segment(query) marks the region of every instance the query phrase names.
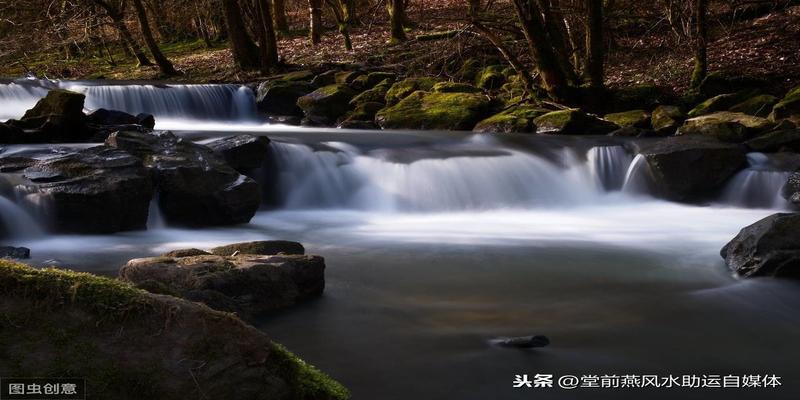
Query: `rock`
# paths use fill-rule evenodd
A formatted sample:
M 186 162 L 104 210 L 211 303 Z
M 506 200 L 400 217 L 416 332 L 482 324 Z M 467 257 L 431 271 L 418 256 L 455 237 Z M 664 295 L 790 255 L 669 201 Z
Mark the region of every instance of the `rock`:
M 30 258 L 30 249 L 23 247 L 0 246 L 0 258 L 22 259 L 26 259 Z
M 380 83 L 385 81 L 389 82 L 393 82 L 396 78 L 396 74 L 392 73 L 384 72 L 373 72 L 361 75 L 354 79 L 350 84 L 350 86 L 357 90 L 361 90 L 361 91 L 370 89 L 374 87 Z
M 309 70 L 299 70 L 286 73 L 272 77 L 276 80 L 279 80 L 287 82 L 306 82 L 316 77 L 313 72 Z
M 0 122 L 0 143 L 14 144 L 15 143 L 25 143 L 26 139 L 26 134 L 23 129 L 20 128 L 13 125 Z
M 259 241 L 238 243 L 217 247 L 210 250 L 211 254 L 223 256 L 230 256 L 237 252 L 243 254 L 266 255 L 288 254 L 299 255 L 305 254 L 305 250 L 301 243 L 296 242 L 279 240 L 269 240 L 265 241 Z
M 145 229 L 150 201 L 153 195 L 153 185 L 150 175 L 139 159 L 123 151 L 105 146 L 98 146 L 59 156 L 42 159 L 23 170 L 23 176 L 29 180 L 25 185 L 28 194 L 25 199 L 39 206 L 52 230 L 59 232 L 78 233 L 111 233 L 121 231 Z
M 393 84 L 386 94 L 385 101 L 387 105 L 392 106 L 396 104 L 408 96 L 417 91 L 430 91 L 438 81 L 437 79 L 426 77 L 422 77 L 418 78 L 408 78 Z
M 785 151 L 800 152 L 800 129 L 787 129 L 772 131 L 749 140 L 745 144 L 748 148 L 758 152 L 772 152 Z
M 136 116 L 120 111 L 100 108 L 90 114 L 86 118 L 86 122 L 90 124 L 99 125 L 109 125 L 113 126 L 138 125 L 147 124 L 146 128 L 153 129 L 155 120 L 153 116 L 149 114 L 140 114 Z M 153 121 L 153 125 L 148 124 Z
M 679 107 L 673 106 L 665 105 L 656 107 L 651 114 L 651 124 L 653 129 L 658 135 L 665 136 L 674 134 L 686 118 L 686 114 L 681 111 Z
M 244 319 L 249 320 L 320 295 L 324 289 L 324 261 L 322 257 L 301 255 L 266 255 L 239 254 L 232 256 L 205 255 L 182 257 L 154 257 L 129 260 L 119 271 L 119 279 L 155 293 L 168 294 L 205 304 L 216 310 L 237 313 Z
M 256 102 L 258 110 L 267 114 L 273 115 L 300 116 L 304 113 L 297 103 L 298 99 L 314 91 L 314 86 L 309 83 L 301 81 L 268 81 L 260 84 L 256 91 Z
M 382 82 L 374 87 L 359 94 L 352 99 L 349 104 L 351 108 L 357 108 L 360 104 L 369 103 L 376 103 L 385 104 L 385 100 L 386 94 L 391 86 L 391 84 Z
M 533 121 L 536 118 L 549 112 L 549 110 L 544 109 L 533 106 L 517 106 L 505 110 L 481 121 L 474 127 L 473 131 L 483 133 L 536 133 L 536 126 Z
M 456 73 L 457 78 L 458 76 L 462 81 L 474 82 L 478 74 L 481 69 L 481 63 L 478 59 L 470 58 L 465 61 Z
M 604 135 L 613 131 L 619 128 L 616 124 L 599 118 L 576 109 L 567 109 L 565 110 L 554 111 L 540 116 L 535 119 L 534 123 L 537 128 L 537 133 L 544 134 L 585 135 Z
M 26 132 L 16 143 L 76 143 L 85 142 L 91 139 L 92 133 L 85 127 L 86 117 L 83 113 L 85 95 L 78 93 L 59 89 L 55 89 L 48 92 L 46 96 L 38 101 L 34 107 L 26 112 L 20 120 L 8 120 L 8 124 Z
M 754 95 L 754 91 L 744 91 L 735 93 L 723 94 L 713 97 L 704 101 L 698 105 L 688 113 L 688 117 L 695 117 L 721 111 L 725 111 L 734 106 L 750 98 Z
M 432 88 L 432 92 L 449 93 L 483 93 L 483 90 L 477 87 L 467 84 L 462 83 L 446 82 L 440 82 L 435 84 Z
M 715 72 L 708 74 L 698 87 L 698 91 L 705 96 L 709 98 L 723 94 L 749 90 L 760 90 L 769 85 L 764 80 L 750 77 L 729 76 L 722 73 Z
M 781 192 L 782 197 L 789 201 L 796 206 L 800 206 L 800 172 L 796 171 L 789 176 L 785 185 L 782 187 Z
M 63 116 L 70 120 L 76 120 L 81 123 L 84 118 L 83 109 L 84 107 L 85 95 L 75 92 L 59 89 L 49 90 L 46 96 L 38 101 L 34 107 L 26 112 L 21 120 L 25 120 L 33 118 L 45 117 L 51 115 L 58 115 Z
M 211 148 L 178 138 L 169 132 L 150 134 L 124 131 L 111 134 L 106 142 L 110 146 L 124 150 L 142 159 L 145 167 L 149 169 L 154 177 L 158 194 L 158 204 L 167 223 L 171 224 L 196 227 L 239 224 L 249 222 L 259 207 L 261 197 L 259 185 L 251 179 L 239 173 L 213 152 Z
M 490 90 L 500 88 L 506 81 L 506 77 L 503 73 L 503 67 L 500 65 L 489 65 L 478 73 L 475 79 L 475 83 L 477 87 Z
M 240 173 L 249 173 L 262 166 L 270 146 L 270 139 L 264 136 L 242 135 L 218 139 L 205 144 L 216 154 L 221 157 L 232 167 Z
M 336 83 L 336 74 L 339 72 L 336 70 L 328 70 L 316 76 L 311 80 L 311 84 L 315 87 L 321 87 L 334 84 Z
M 778 100 L 775 96 L 764 94 L 760 95 L 754 96 L 744 101 L 729 108 L 729 111 L 734 112 L 739 112 L 760 117 L 767 117 Z
M 203 305 L 170 296 L 151 294 L 118 281 L 89 274 L 56 269 L 39 269 L 0 260 L 0 312 L 5 317 L 2 326 L 4 342 L 0 371 L 4 376 L 28 376 L 29 371 L 39 371 L 40 376 L 65 376 L 76 370 L 87 381 L 93 398 L 106 399 L 148 398 L 155 399 L 179 399 L 197 396 L 207 398 L 278 400 L 308 399 L 345 400 L 350 396 L 342 386 L 269 339 L 264 333 L 243 322 L 234 315 L 213 310 Z
M 630 111 L 608 114 L 604 116 L 604 119 L 613 123 L 621 127 L 632 127 L 646 129 L 650 127 L 650 116 L 645 110 L 630 110 Z
M 372 121 L 358 120 L 345 120 L 338 124 L 338 128 L 342 129 L 365 130 L 377 130 L 381 128 Z
M 523 349 L 549 346 L 550 342 L 546 336 L 540 335 L 535 335 L 533 336 L 511 337 L 498 338 L 493 340 L 495 344 L 502 347 L 517 348 L 525 348 Z
M 759 134 L 767 131 L 773 128 L 775 124 L 769 120 L 741 113 L 725 112 L 718 112 L 689 119 L 678 129 L 676 135 L 701 135 L 715 138 L 726 142 L 737 143 L 742 142 Z
M 410 129 L 471 130 L 477 122 L 483 119 L 489 111 L 490 102 L 489 98 L 481 94 L 469 93 L 445 93 L 416 91 L 393 106 L 385 108 L 377 113 L 375 119 L 376 123 L 384 129 Z
M 341 71 L 343 72 L 338 72 L 334 75 L 336 84 L 348 85 L 352 85 L 355 80 L 360 77 L 366 75 L 364 71 Z
M 348 111 L 349 103 L 357 94 L 354 90 L 343 84 L 335 84 L 322 87 L 304 96 L 300 97 L 297 101 L 297 105 L 303 110 L 305 117 L 314 123 L 328 125 L 334 123 L 337 119 Z
M 211 253 L 199 249 L 193 248 L 187 249 L 179 249 L 175 250 L 162 254 L 162 257 L 187 257 L 205 255 L 211 255 Z
M 648 137 L 656 137 L 660 136 L 654 130 L 649 129 L 638 128 L 631 126 L 618 129 L 609 133 L 608 136 L 619 137 L 637 137 L 641 138 Z
M 777 121 L 786 118 L 791 118 L 800 123 L 800 86 L 793 89 L 782 99 L 774 106 L 772 111 L 769 116 L 770 120 Z
M 664 104 L 668 104 L 674 100 L 664 89 L 652 84 L 639 84 L 611 89 L 606 102 L 610 104 L 602 104 L 603 108 L 610 112 L 637 109 L 652 110 L 657 107 Z M 590 96 L 596 96 L 591 90 L 587 94 Z
M 347 114 L 347 116 L 343 122 L 351 123 L 355 121 L 359 121 L 372 122 L 375 116 L 378 111 L 384 108 L 384 104 L 377 102 L 366 102 L 357 105 L 355 109 Z
M 794 213 L 778 213 L 767 217 L 742 229 L 737 236 L 722 248 L 721 255 L 730 269 L 742 277 L 767 276 L 791 277 L 796 278 L 800 277 L 800 214 Z
M 669 137 L 644 146 L 638 151 L 647 162 L 656 190 L 660 196 L 670 200 L 679 201 L 691 201 L 704 198 L 715 193 L 731 176 L 746 166 L 746 159 L 744 151 L 738 146 L 699 136 L 685 136 L 681 137 Z

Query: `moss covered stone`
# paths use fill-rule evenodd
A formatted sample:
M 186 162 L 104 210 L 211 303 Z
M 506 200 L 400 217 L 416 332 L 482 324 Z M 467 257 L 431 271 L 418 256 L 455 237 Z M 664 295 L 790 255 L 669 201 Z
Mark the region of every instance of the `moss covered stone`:
M 688 113 L 688 117 L 695 117 L 708 114 L 719 111 L 724 111 L 752 97 L 755 93 L 752 91 L 742 91 L 742 92 L 722 94 L 718 95 L 706 100 L 699 104 Z
M 295 71 L 275 76 L 275 79 L 288 82 L 305 81 L 309 81 L 315 77 L 314 73 L 309 70 L 298 70 L 300 71 Z
M 287 115 L 302 116 L 302 110 L 297 105 L 297 100 L 301 97 L 314 91 L 314 86 L 307 82 L 301 81 L 293 81 L 275 80 L 261 83 L 258 87 L 256 93 L 256 103 L 259 110 L 270 115 Z
M 473 131 L 484 133 L 532 133 L 536 132 L 536 127 L 534 123 L 534 119 L 549 112 L 549 110 L 543 109 L 535 106 L 525 105 L 510 108 L 481 121 L 476 125 Z
M 456 73 L 456 76 L 460 78 L 461 80 L 470 82 L 474 82 L 482 66 L 480 61 L 473 58 L 471 58 L 464 61 L 462 65 Z
M 484 118 L 489 111 L 490 105 L 490 99 L 484 95 L 473 93 L 448 93 L 416 91 L 393 106 L 384 109 L 378 112 L 375 119 L 379 126 L 385 129 L 428 129 L 451 130 L 471 130 L 477 122 Z
M 742 142 L 761 133 L 768 131 L 776 125 L 769 120 L 741 113 L 725 112 L 718 112 L 711 114 L 689 119 L 678 129 L 676 135 L 701 135 L 715 138 L 722 141 L 736 143 Z
M 396 74 L 388 72 L 372 72 L 365 75 L 362 75 L 356 78 L 351 84 L 351 86 L 359 90 L 367 90 L 372 88 L 384 81 L 393 82 L 396 78 Z
M 595 116 L 576 109 L 568 109 L 551 112 L 535 118 L 534 123 L 537 128 L 537 133 L 548 134 L 583 135 L 603 135 L 613 131 L 619 128 L 616 124 L 599 118 Z
M 23 120 L 41 117 L 45 117 L 51 115 L 59 115 L 71 117 L 82 117 L 85 98 L 84 94 L 61 89 L 55 89 L 49 91 L 45 97 L 37 102 L 35 106 L 26 112 L 22 118 Z
M 753 96 L 729 108 L 729 111 L 734 112 L 739 112 L 760 117 L 767 117 L 770 113 L 774 105 L 778 102 L 778 98 L 774 96 L 766 94 Z
M 800 129 L 783 129 L 772 131 L 749 140 L 745 143 L 748 148 L 757 152 L 800 152 Z
M 678 106 L 664 105 L 655 108 L 651 114 L 651 124 L 654 131 L 659 135 L 669 135 L 673 134 L 686 118 L 686 115 Z
M 329 124 L 335 121 L 348 111 L 349 103 L 357 94 L 353 89 L 343 84 L 333 84 L 318 89 L 307 95 L 301 97 L 297 100 L 297 104 L 303 111 L 306 117 L 316 123 Z
M 789 118 L 800 122 L 800 86 L 793 89 L 782 99 L 775 105 L 769 117 L 774 121 L 781 119 Z
M 506 77 L 503 72 L 504 71 L 504 67 L 500 65 L 489 65 L 478 73 L 475 79 L 476 86 L 485 89 L 499 89 L 506 81 Z
M 391 106 L 396 104 L 407 96 L 416 91 L 430 91 L 438 81 L 437 79 L 428 77 L 420 77 L 418 78 L 408 78 L 393 84 L 391 88 L 388 91 L 385 98 L 386 104 Z
M 632 127 L 645 129 L 650 127 L 650 114 L 643 110 L 630 110 L 630 111 L 608 114 L 603 118 L 614 123 L 621 127 Z
M 435 92 L 448 93 L 482 93 L 483 90 L 474 86 L 468 84 L 451 82 L 439 82 L 433 86 L 432 90 Z
M 351 108 L 354 108 L 361 104 L 366 103 L 385 103 L 386 95 L 390 88 L 391 88 L 391 84 L 382 82 L 374 87 L 359 94 L 352 99 L 349 104 Z

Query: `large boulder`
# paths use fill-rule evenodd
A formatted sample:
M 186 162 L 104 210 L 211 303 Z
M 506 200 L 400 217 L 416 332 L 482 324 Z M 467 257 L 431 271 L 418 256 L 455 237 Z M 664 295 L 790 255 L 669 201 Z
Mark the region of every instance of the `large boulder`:
M 644 146 L 638 150 L 646 161 L 658 195 L 674 201 L 691 201 L 701 199 L 714 194 L 734 174 L 747 165 L 745 152 L 738 146 L 698 136 L 685 136 L 683 137 L 669 137 Z
M 315 125 L 331 125 L 341 116 L 345 114 L 348 110 L 350 101 L 355 97 L 357 93 L 347 85 L 341 84 L 333 84 L 318 89 L 298 99 L 297 104 L 303 111 L 308 122 Z
M 471 130 L 477 122 L 483 119 L 489 111 L 490 105 L 490 99 L 485 95 L 474 93 L 449 93 L 416 91 L 393 106 L 383 109 L 376 114 L 375 120 L 378 125 L 385 129 L 422 129 L 445 130 Z
M 233 314 L 216 311 L 204 305 L 170 296 L 149 293 L 122 282 L 89 274 L 55 269 L 39 269 L 0 260 L 0 325 L 1 339 L 0 376 L 33 376 L 55 378 L 78 374 L 86 380 L 92 399 L 153 399 L 174 400 L 192 398 L 244 400 L 344 400 L 350 397 L 345 388 L 268 338 L 266 334 L 243 322 Z
M 631 127 L 643 129 L 650 128 L 650 114 L 644 110 L 639 109 L 633 110 L 615 113 L 607 114 L 602 118 L 613 123 L 623 128 Z
M 695 117 L 708 114 L 715 112 L 729 110 L 730 108 L 740 104 L 756 94 L 752 91 L 745 91 L 741 92 L 723 94 L 713 97 L 702 102 L 690 111 L 689 110 L 688 117 Z
M 536 128 L 534 121 L 536 118 L 549 112 L 549 110 L 544 109 L 534 106 L 517 106 L 505 110 L 481 121 L 474 127 L 473 131 L 483 133 L 536 133 Z
M 157 257 L 133 259 L 119 270 L 120 279 L 152 292 L 171 295 L 203 303 L 216 310 L 236 313 L 245 319 L 249 320 L 320 295 L 324 289 L 324 261 L 322 257 L 301 255 L 269 255 L 238 254 L 230 256 L 204 255 L 177 257 Z
M 759 152 L 774 152 L 783 151 L 800 152 L 800 129 L 784 129 L 772 131 L 749 140 L 744 144 L 751 150 Z
M 209 226 L 248 223 L 259 207 L 261 198 L 259 185 L 251 179 L 241 174 L 230 166 L 209 147 L 181 139 L 168 132 L 153 134 L 125 131 L 111 134 L 106 142 L 110 146 L 124 150 L 141 158 L 154 177 L 158 194 L 158 204 L 167 223 L 185 226 Z
M 428 77 L 419 77 L 417 78 L 407 78 L 401 81 L 394 83 L 387 92 L 385 97 L 385 101 L 387 105 L 391 106 L 396 104 L 408 96 L 417 91 L 431 91 L 433 87 L 438 81 L 437 79 Z
M 38 160 L 21 172 L 27 180 L 25 201 L 38 206 L 53 230 L 58 232 L 81 233 L 110 233 L 129 230 L 145 229 L 148 216 L 148 209 L 153 193 L 153 185 L 150 175 L 139 159 L 123 151 L 105 146 L 98 146 L 59 156 Z
M 270 146 L 270 140 L 265 136 L 242 135 L 218 139 L 205 143 L 214 153 L 221 157 L 232 167 L 241 173 L 249 173 L 262 166 Z
M 568 109 L 551 112 L 538 117 L 533 121 L 539 134 L 586 135 L 605 135 L 619 128 L 616 124 L 586 113 L 577 109 Z
M 763 94 L 751 97 L 729 108 L 729 111 L 745 113 L 746 114 L 761 117 L 768 117 L 775 104 L 778 102 L 778 98 L 768 94 Z
M 92 133 L 85 127 L 86 117 L 83 111 L 85 95 L 78 93 L 59 89 L 55 89 L 48 92 L 46 96 L 38 101 L 34 107 L 26 112 L 20 120 L 8 120 L 8 124 L 25 131 L 25 135 L 19 138 L 18 143 L 70 143 L 85 142 L 91 139 Z
M 782 99 L 774 106 L 769 118 L 774 121 L 786 118 L 794 119 L 796 122 L 800 122 L 800 86 L 793 89 Z
M 299 81 L 274 80 L 263 82 L 259 85 L 256 91 L 256 102 L 258 110 L 267 114 L 273 115 L 292 116 L 302 116 L 303 111 L 297 104 L 298 99 L 314 91 L 314 86 L 307 82 Z
M 742 229 L 737 236 L 722 248 L 721 253 L 728 267 L 739 275 L 744 277 L 763 276 L 800 277 L 800 213 L 778 213 L 767 217 Z
M 767 119 L 753 116 L 741 113 L 727 112 L 718 112 L 689 119 L 677 130 L 677 135 L 701 135 L 715 138 L 726 142 L 739 143 L 768 131 L 776 125 Z
M 385 104 L 386 94 L 392 85 L 387 81 L 378 84 L 372 88 L 361 93 L 354 97 L 349 103 L 351 108 L 354 108 L 365 103 L 378 103 Z
M 663 105 L 655 108 L 651 114 L 651 124 L 653 129 L 657 135 L 666 136 L 674 134 L 684 121 L 686 119 L 686 115 L 678 106 Z
M 238 243 L 216 247 L 208 251 L 210 254 L 222 256 L 231 256 L 237 253 L 259 255 L 269 255 L 286 254 L 301 255 L 305 254 L 305 250 L 301 243 L 291 241 L 277 240 L 268 240 L 264 241 L 258 241 Z
M 708 98 L 723 94 L 744 91 L 760 90 L 769 85 L 762 79 L 743 76 L 733 76 L 718 72 L 714 72 L 707 75 L 698 87 L 698 92 Z

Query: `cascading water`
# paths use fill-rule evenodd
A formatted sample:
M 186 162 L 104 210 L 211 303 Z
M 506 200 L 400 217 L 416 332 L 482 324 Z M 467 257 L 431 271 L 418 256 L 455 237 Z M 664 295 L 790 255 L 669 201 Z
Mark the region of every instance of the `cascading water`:
M 42 231 L 38 224 L 28 213 L 28 212 L 15 202 L 5 197 L 0 196 L 0 233 L 15 239 L 36 237 L 41 235 Z
M 4 121 L 15 118 L 20 118 L 28 109 L 32 108 L 39 99 L 46 95 L 48 89 L 34 84 L 16 83 L 13 82 L 8 84 L 0 84 L 0 121 Z
M 792 172 L 777 170 L 767 155 L 760 153 L 749 153 L 747 157 L 749 166 L 732 178 L 723 191 L 722 200 L 725 204 L 750 208 L 765 208 L 786 209 L 789 204 L 781 195 L 781 190 Z
M 589 150 L 587 154 L 587 159 L 591 172 L 597 179 L 598 185 L 608 191 L 622 189 L 627 171 L 631 164 L 632 158 L 630 154 L 621 146 L 596 146 Z

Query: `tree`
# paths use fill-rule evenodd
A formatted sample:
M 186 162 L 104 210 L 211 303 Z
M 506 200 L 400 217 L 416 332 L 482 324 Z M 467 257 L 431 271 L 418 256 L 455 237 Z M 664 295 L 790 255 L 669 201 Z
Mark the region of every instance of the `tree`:
M 286 8 L 286 4 L 285 0 L 273 0 L 272 4 L 273 8 L 274 27 L 278 32 L 285 33 L 289 31 L 289 25 L 288 27 Z
M 317 44 L 321 43 L 322 17 L 322 0 L 308 0 L 309 8 L 309 29 L 310 39 L 313 44 Z
M 405 0 L 387 0 L 386 7 L 390 17 L 391 28 L 390 43 L 396 43 L 406 41 L 407 39 L 404 28 L 404 23 L 406 19 L 405 10 Z
M 141 0 L 133 0 L 133 3 L 145 42 L 150 52 L 162 73 L 168 76 L 177 75 L 178 73 L 172 64 L 160 50 L 157 43 L 153 37 L 148 21 L 146 12 Z
M 261 58 L 262 71 L 268 74 L 270 70 L 278 64 L 277 40 L 273 24 L 272 11 L 271 5 L 269 0 L 256 0 L 258 16 L 257 27 L 259 34 L 259 47 Z
M 122 0 L 118 6 L 113 4 L 109 1 L 101 0 L 94 0 L 92 1 L 103 9 L 112 22 L 112 26 L 117 30 L 126 46 L 133 54 L 137 60 L 139 66 L 149 66 L 153 64 L 151 62 L 147 57 L 131 33 L 124 21 L 124 12 L 126 0 Z
M 326 0 L 326 2 L 330 8 L 337 22 L 338 30 L 343 37 L 346 51 L 353 51 L 352 43 L 349 32 L 349 29 L 352 22 L 354 6 L 354 0 Z
M 691 79 L 691 88 L 697 88 L 705 78 L 708 72 L 707 47 L 708 34 L 707 23 L 707 0 L 695 0 L 695 47 L 694 68 Z
M 537 0 L 544 18 L 545 27 L 558 62 L 564 72 L 567 79 L 570 84 L 577 84 L 579 79 L 574 66 L 570 61 L 570 52 L 567 48 L 566 35 L 566 28 L 564 18 L 559 9 L 560 5 L 558 0 Z
M 603 29 L 603 0 L 586 0 L 586 61 L 585 71 L 588 76 L 589 83 L 592 88 L 602 88 L 604 83 L 604 52 Z
M 248 34 L 242 16 L 240 7 L 237 0 L 222 0 L 228 34 L 228 38 L 235 63 L 242 69 L 253 69 L 258 68 L 261 64 L 259 58 L 259 50 Z

